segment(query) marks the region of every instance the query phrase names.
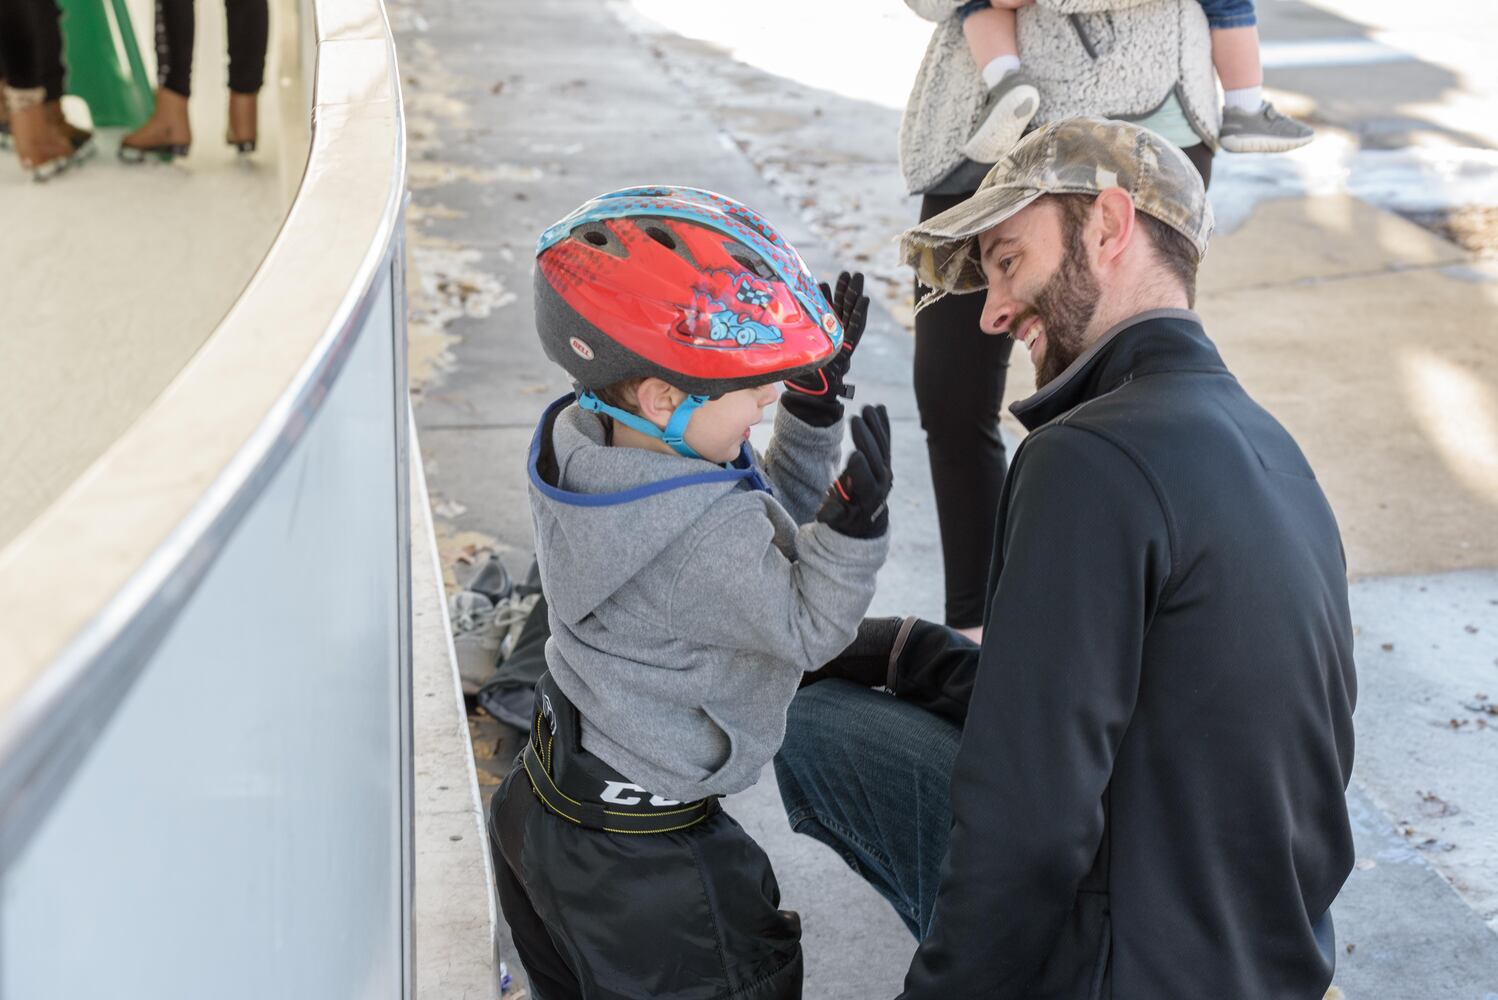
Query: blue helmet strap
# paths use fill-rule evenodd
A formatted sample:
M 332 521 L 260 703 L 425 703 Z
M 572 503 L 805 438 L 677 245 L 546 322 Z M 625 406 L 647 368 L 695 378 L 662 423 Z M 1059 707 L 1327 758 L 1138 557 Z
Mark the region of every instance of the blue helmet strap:
M 664 430 L 637 415 L 605 403 L 591 392 L 578 392 L 577 401 L 581 407 L 592 412 L 605 414 L 636 431 L 664 442 L 680 455 L 693 459 L 706 460 L 685 442 L 684 435 L 692 414 L 708 400 L 704 395 L 689 395 L 675 408 Z
M 688 424 L 694 412 L 707 401 L 707 397 L 700 395 L 689 395 L 676 407 L 663 432 L 657 432 L 666 443 L 679 453 L 687 457 L 701 458 L 683 439 Z

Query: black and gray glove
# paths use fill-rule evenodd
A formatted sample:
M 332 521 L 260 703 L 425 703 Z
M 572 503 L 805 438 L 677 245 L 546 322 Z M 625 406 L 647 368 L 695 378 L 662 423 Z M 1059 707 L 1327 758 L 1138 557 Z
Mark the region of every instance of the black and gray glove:
M 853 352 L 861 339 L 866 324 L 869 298 L 862 294 L 865 279 L 862 273 L 843 272 L 838 276 L 835 293 L 825 282 L 819 285 L 823 295 L 831 305 L 843 329 L 843 341 L 841 347 L 823 367 L 785 382 L 785 391 L 780 401 L 792 415 L 812 426 L 829 427 L 842 419 L 845 410 L 838 397 L 853 398 L 855 388 L 845 383 Z
M 892 485 L 890 425 L 885 406 L 864 406 L 861 416 L 852 417 L 850 429 L 855 449 L 843 471 L 833 482 L 816 516 L 818 521 L 826 524 L 836 532 L 853 538 L 870 539 L 883 536 L 888 528 L 888 498 Z

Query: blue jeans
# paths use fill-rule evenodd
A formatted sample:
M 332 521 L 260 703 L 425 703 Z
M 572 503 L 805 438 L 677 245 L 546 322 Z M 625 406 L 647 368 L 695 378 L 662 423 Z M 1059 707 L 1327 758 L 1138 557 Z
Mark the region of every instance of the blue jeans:
M 1211 29 L 1250 27 L 1258 24 L 1253 0 L 1200 0 L 1203 9 Z
M 844 681 L 830 679 L 800 690 L 789 708 L 785 741 L 773 765 L 792 829 L 829 845 L 888 901 L 918 940 L 923 937 L 932 913 L 951 826 L 950 781 L 962 731 L 951 722 L 887 694 Z

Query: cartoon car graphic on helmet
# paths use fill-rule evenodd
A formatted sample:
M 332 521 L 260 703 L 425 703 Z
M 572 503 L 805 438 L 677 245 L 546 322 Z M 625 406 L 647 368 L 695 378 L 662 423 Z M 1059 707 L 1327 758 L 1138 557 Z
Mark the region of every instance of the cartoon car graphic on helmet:
M 776 299 L 772 289 L 752 274 L 716 270 L 708 272 L 701 283 L 694 288 L 691 300 L 683 309 L 682 318 L 672 333 L 696 347 L 724 349 L 741 349 L 760 344 L 781 344 L 784 339 L 776 324 L 776 318 L 770 308 Z

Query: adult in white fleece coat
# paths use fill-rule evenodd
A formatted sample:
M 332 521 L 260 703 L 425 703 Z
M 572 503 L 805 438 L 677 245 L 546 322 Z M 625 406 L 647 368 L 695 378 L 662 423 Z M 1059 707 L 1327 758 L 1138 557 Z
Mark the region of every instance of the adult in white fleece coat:
M 1221 114 L 1212 64 L 1208 23 L 1198 0 L 1039 0 L 1017 11 L 1018 39 L 1025 68 L 1041 94 L 1034 125 L 1082 114 L 1139 121 L 1149 117 L 1174 95 L 1191 127 L 1208 151 L 1215 149 Z M 961 149 L 978 123 L 987 89 L 972 59 L 955 11 L 961 0 L 905 0 L 919 17 L 937 22 L 906 106 L 900 133 L 900 164 L 910 192 L 925 193 L 938 188 L 964 162 Z M 981 173 L 964 190 L 975 190 Z M 1203 162 L 1188 152 L 1201 170 Z
M 1038 0 L 1016 12 L 1021 57 L 1041 96 L 1034 125 L 1079 114 L 1143 121 L 1162 111 L 1172 113 L 1182 136 L 1200 139 L 1183 149 L 1208 180 L 1221 114 L 1212 64 L 1208 23 L 1197 0 Z M 982 295 L 951 295 L 917 314 L 913 382 L 927 441 L 943 549 L 947 625 L 966 630 L 981 625 L 999 493 L 1007 461 L 998 425 L 1012 340 L 984 335 L 979 328 Z M 900 165 L 909 190 L 922 195 L 922 222 L 968 198 L 989 167 L 966 160 L 961 150 L 982 116 L 986 89 L 968 49 L 956 11 L 962 0 L 905 0 L 917 15 L 937 23 L 908 100 L 900 131 Z M 917 284 L 917 300 L 929 291 Z

